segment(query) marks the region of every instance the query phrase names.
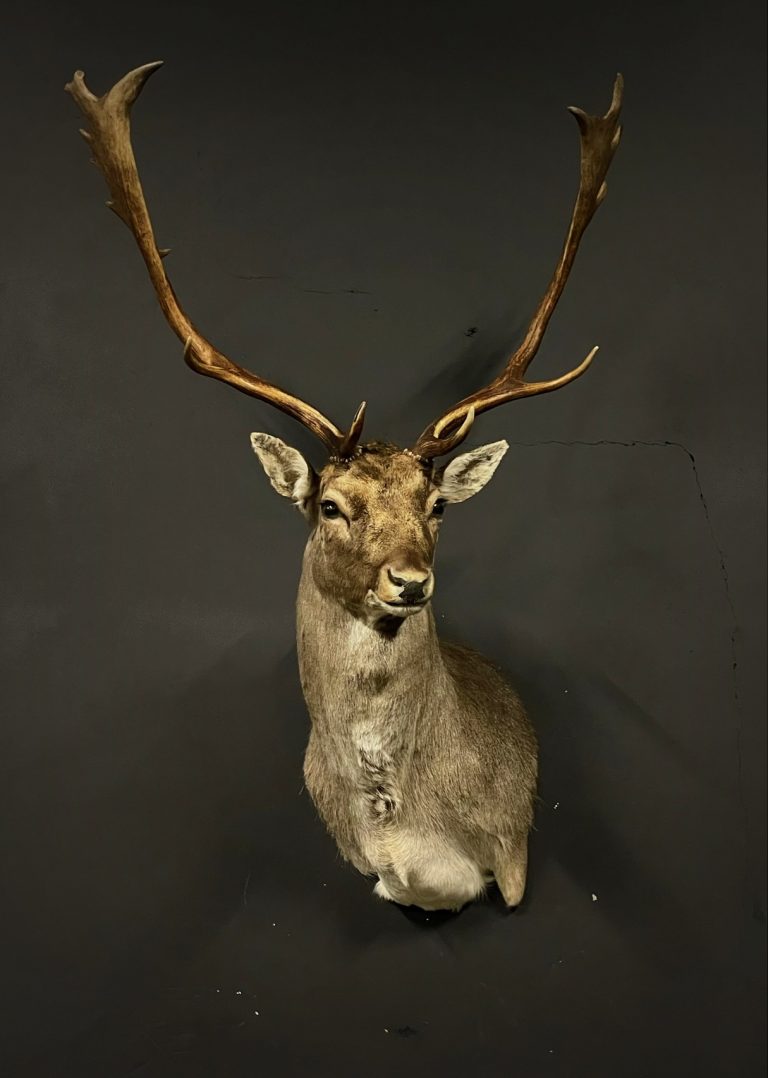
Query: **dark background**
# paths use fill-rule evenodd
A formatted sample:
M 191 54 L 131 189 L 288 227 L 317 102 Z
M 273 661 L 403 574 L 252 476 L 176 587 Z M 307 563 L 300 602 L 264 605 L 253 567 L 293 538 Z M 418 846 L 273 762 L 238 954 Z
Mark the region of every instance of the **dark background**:
M 0 730 L 5 1074 L 79 1078 L 228 1078 L 293 1075 L 751 1076 L 762 1073 L 764 686 L 763 4 L 417 4 L 85 3 L 6 3 L 2 29 L 2 234 L 4 697 Z M 301 393 L 342 423 L 368 398 L 368 435 L 409 442 L 435 412 L 481 382 L 523 330 L 555 262 L 576 188 L 577 134 L 565 104 L 605 111 L 616 69 L 626 74 L 625 136 L 599 210 L 534 370 L 553 377 L 602 345 L 591 373 L 567 390 L 495 411 L 479 421 L 471 444 L 507 437 L 513 446 L 488 490 L 445 520 L 435 605 L 444 631 L 488 651 L 515 677 L 541 734 L 543 778 L 527 900 L 512 917 L 492 898 L 454 917 L 411 915 L 371 897 L 371 884 L 341 864 L 302 790 L 301 759 L 308 728 L 295 666 L 292 612 L 305 526 L 269 487 L 247 443 L 250 430 L 272 430 L 319 457 L 311 438 L 265 406 L 190 373 L 159 312 L 128 232 L 103 207 L 106 190 L 77 134 L 81 119 L 62 86 L 79 66 L 99 93 L 134 65 L 165 58 L 135 110 L 135 141 L 160 244 L 173 247 L 169 271 L 188 311 L 222 349 Z

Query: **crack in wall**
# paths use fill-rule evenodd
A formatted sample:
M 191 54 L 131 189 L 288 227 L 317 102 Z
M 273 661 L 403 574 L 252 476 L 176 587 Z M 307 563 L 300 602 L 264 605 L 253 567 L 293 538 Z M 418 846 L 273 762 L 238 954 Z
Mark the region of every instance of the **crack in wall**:
M 521 447 L 537 447 L 550 445 L 568 447 L 593 447 L 608 446 L 626 448 L 672 448 L 683 452 L 688 458 L 707 526 L 711 542 L 715 550 L 725 597 L 730 613 L 730 648 L 732 699 L 734 708 L 737 775 L 737 785 L 744 830 L 745 850 L 745 875 L 748 885 L 748 894 L 754 892 L 751 886 L 751 832 L 743 782 L 743 713 L 741 700 L 738 649 L 739 626 L 725 553 L 717 537 L 694 453 L 685 444 L 670 440 L 635 440 L 625 441 L 605 439 L 596 441 L 576 440 L 550 440 L 531 442 L 509 442 L 510 445 Z

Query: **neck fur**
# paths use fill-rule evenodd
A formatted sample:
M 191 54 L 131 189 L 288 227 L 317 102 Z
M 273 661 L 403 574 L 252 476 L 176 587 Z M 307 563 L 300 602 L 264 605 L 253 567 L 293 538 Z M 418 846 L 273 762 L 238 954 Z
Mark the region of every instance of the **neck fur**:
M 425 722 L 438 705 L 441 692 L 447 688 L 448 675 L 442 661 L 431 607 L 396 622 L 372 626 L 357 618 L 331 596 L 324 593 L 315 584 L 312 573 L 311 542 L 305 554 L 297 604 L 297 641 L 302 688 L 312 720 L 318 730 L 339 731 L 351 725 L 387 726 L 393 734 L 406 723 Z

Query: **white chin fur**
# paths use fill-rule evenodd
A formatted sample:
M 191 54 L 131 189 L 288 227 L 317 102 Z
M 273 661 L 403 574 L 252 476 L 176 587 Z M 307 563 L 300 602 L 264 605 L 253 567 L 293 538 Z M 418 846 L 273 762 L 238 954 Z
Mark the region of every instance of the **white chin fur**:
M 404 618 L 420 613 L 428 605 L 428 601 L 420 605 L 405 606 L 401 606 L 385 602 L 370 588 L 366 595 L 365 604 L 369 611 Z

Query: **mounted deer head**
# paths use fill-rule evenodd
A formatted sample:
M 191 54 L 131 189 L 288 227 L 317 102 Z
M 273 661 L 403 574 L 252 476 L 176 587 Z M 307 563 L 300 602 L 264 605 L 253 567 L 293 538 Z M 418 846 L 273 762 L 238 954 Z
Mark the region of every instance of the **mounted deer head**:
M 514 399 L 556 390 L 583 374 L 598 350 L 594 347 L 577 367 L 550 382 L 525 379 L 566 281 L 582 236 L 606 192 L 605 178 L 619 140 L 623 82 L 617 75 L 611 105 L 605 116 L 592 116 L 574 107 L 581 143 L 580 186 L 560 259 L 524 338 L 496 378 L 434 419 L 409 449 L 385 443 L 360 444 L 366 404 L 362 403 L 348 428 L 337 426 L 316 408 L 228 359 L 195 328 L 173 292 L 152 228 L 130 140 L 130 109 L 149 76 L 161 65 L 153 62 L 129 73 L 100 99 L 90 92 L 80 71 L 66 87 L 88 120 L 84 135 L 111 191 L 110 205 L 134 235 L 165 317 L 184 346 L 184 358 L 192 369 L 269 403 L 306 425 L 325 445 L 329 459 L 318 475 L 297 450 L 268 434 L 252 434 L 251 441 L 273 487 L 299 508 L 312 525 L 299 592 L 297 636 L 302 685 L 313 724 L 304 767 L 307 788 L 344 856 L 362 872 L 377 875 L 376 894 L 386 899 L 426 908 L 458 908 L 495 879 L 508 905 L 515 906 L 523 895 L 537 771 L 536 740 L 519 699 L 497 670 L 479 655 L 438 639 L 431 610 L 434 553 L 444 504 L 467 500 L 489 481 L 508 446 L 502 441 L 466 452 L 438 468 L 435 460 L 459 447 L 479 414 Z
M 268 434 L 252 433 L 252 445 L 276 491 L 291 500 L 312 523 L 319 552 L 313 568 L 316 585 L 356 616 L 372 622 L 384 616 L 403 617 L 420 612 L 434 592 L 433 560 L 444 505 L 467 500 L 489 481 L 508 446 L 503 440 L 460 455 L 437 471 L 412 453 L 405 453 L 392 444 L 373 443 L 360 447 L 349 460 L 329 462 L 318 475 L 297 450 Z

